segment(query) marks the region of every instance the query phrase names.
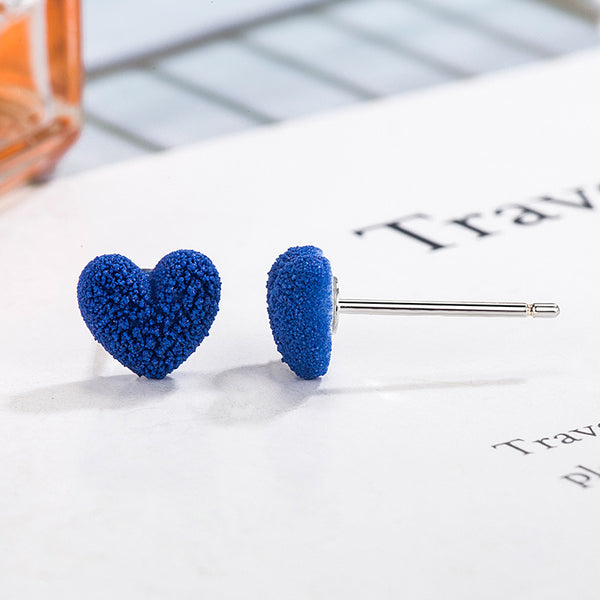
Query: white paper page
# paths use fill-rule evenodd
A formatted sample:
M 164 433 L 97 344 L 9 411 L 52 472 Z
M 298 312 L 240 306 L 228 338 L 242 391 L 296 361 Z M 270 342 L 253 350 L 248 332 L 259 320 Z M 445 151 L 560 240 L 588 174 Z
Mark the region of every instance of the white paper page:
M 600 53 L 589 54 L 369 105 L 129 162 L 4 198 L 0 215 L 0 440 L 0 593 L 3 598 L 410 598 L 545 599 L 597 597 L 600 483 L 599 288 L 598 283 L 600 183 Z M 147 268 L 178 247 L 206 252 L 218 268 L 223 282 L 221 308 L 209 336 L 185 364 L 162 382 L 138 379 L 95 344 L 77 309 L 76 283 L 83 266 L 97 254 L 118 252 Z M 563 313 L 556 320 L 341 316 L 328 375 L 317 381 L 300 381 L 280 361 L 269 330 L 265 300 L 266 274 L 276 256 L 292 245 L 320 245 L 331 261 L 343 296 L 417 300 L 558 301 Z M 353 232 L 418 213 L 426 215 L 403 225 L 444 248 L 436 249 L 388 226 Z M 483 215 L 469 223 L 491 235 L 483 235 L 454 222 L 472 213 Z M 522 451 L 502 444 L 518 438 Z

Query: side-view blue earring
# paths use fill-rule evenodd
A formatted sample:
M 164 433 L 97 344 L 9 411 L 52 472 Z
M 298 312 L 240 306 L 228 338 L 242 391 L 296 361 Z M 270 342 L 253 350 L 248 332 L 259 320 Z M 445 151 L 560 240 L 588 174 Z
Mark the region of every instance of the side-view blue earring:
M 334 314 L 333 291 L 333 278 L 330 263 L 319 248 L 311 246 L 291 247 L 279 256 L 269 271 L 267 285 L 267 302 L 270 325 L 277 348 L 283 359 L 295 374 L 304 379 L 313 379 L 325 374 L 328 369 L 332 347 L 332 326 Z
M 295 374 L 304 379 L 313 379 L 326 374 L 330 362 L 333 334 L 337 328 L 339 314 L 470 316 L 517 317 L 557 317 L 561 311 L 555 303 L 491 302 L 404 302 L 385 300 L 369 300 L 339 299 L 337 279 L 333 276 L 330 263 L 319 248 L 312 246 L 291 247 L 278 257 L 268 274 L 267 289 L 267 303 L 270 325 L 277 348 L 283 359 Z
M 79 306 L 83 319 L 94 337 L 116 360 L 139 376 L 160 380 L 181 365 L 192 354 L 207 335 L 218 311 L 221 284 L 218 272 L 209 258 L 195 250 L 177 250 L 163 257 L 153 270 L 142 270 L 126 257 L 116 254 L 98 256 L 85 267 L 80 276 L 77 289 Z

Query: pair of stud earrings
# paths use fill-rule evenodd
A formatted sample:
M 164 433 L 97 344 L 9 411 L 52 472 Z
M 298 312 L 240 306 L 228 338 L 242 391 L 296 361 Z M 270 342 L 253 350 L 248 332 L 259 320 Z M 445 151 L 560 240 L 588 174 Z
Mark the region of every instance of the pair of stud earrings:
M 163 257 L 153 270 L 141 269 L 126 257 L 116 254 L 95 257 L 81 272 L 77 290 L 79 306 L 83 319 L 94 337 L 114 358 L 139 376 L 160 380 L 181 365 L 196 349 L 207 335 L 218 312 L 221 284 L 217 269 L 208 257 L 194 250 L 178 250 Z M 333 276 L 330 263 L 321 250 L 313 246 L 291 247 L 279 256 L 268 273 L 267 290 L 267 303 L 270 325 L 277 348 L 285 362 L 296 375 L 304 379 L 314 379 L 325 374 L 329 367 L 332 344 L 332 333 L 336 331 L 340 314 L 442 315 L 447 316 L 557 317 L 560 311 L 558 305 L 549 303 L 399 302 L 395 301 L 339 299 L 337 279 Z

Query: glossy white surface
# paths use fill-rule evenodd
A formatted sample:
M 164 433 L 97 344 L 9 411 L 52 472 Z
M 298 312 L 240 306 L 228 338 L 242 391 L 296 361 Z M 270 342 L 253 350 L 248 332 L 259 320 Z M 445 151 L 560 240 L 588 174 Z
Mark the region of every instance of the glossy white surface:
M 599 466 L 600 440 L 594 437 L 524 457 L 490 447 L 515 437 L 531 438 L 599 423 L 599 320 L 581 307 L 598 306 L 598 210 L 553 205 L 554 218 L 529 227 L 512 225 L 514 214 L 492 215 L 504 203 L 526 203 L 545 193 L 573 200 L 572 188 L 585 185 L 598 208 L 600 54 L 588 54 L 474 82 L 464 83 L 142 158 L 4 197 L 0 204 L 0 438 L 0 595 L 4 598 L 181 598 L 323 599 L 340 598 L 478 599 L 596 597 L 598 487 L 586 491 L 559 478 L 576 465 Z M 210 336 L 184 365 L 161 383 L 137 378 L 96 347 L 77 310 L 75 288 L 80 270 L 96 254 L 118 252 L 147 267 L 175 248 L 195 248 L 211 256 L 223 279 L 223 301 Z M 320 381 L 300 382 L 280 363 L 269 332 L 264 300 L 266 273 L 278 253 L 301 242 L 320 245 L 332 261 L 343 296 L 397 297 L 401 299 L 558 301 L 564 313 L 556 320 L 393 319 L 342 315 L 329 374 Z M 456 247 L 435 252 L 389 229 L 357 237 L 353 229 L 417 212 L 432 214 L 422 232 L 454 240 Z M 478 210 L 484 215 L 478 223 L 498 233 L 484 238 L 441 223 Z

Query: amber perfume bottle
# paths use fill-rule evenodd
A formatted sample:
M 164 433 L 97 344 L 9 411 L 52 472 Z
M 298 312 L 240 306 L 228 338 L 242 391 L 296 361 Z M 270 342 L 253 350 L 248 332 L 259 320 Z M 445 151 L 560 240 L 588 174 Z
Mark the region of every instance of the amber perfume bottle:
M 51 172 L 61 156 L 76 139 L 81 126 L 81 90 L 82 74 L 80 50 L 80 19 L 79 0 L 0 0 L 0 192 L 32 179 L 42 177 Z

